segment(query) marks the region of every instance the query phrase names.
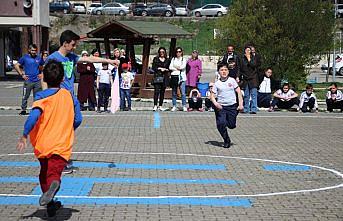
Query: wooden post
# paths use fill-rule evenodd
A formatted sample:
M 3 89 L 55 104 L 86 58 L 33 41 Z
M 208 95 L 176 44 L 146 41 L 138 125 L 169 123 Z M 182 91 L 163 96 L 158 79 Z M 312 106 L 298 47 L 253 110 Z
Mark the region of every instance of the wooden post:
M 97 41 L 96 44 L 96 48 L 101 54 L 100 42 Z M 101 56 L 101 55 L 100 54 L 100 56 Z
M 145 89 L 146 88 L 147 78 L 147 74 L 149 62 L 150 49 L 151 43 L 151 39 L 147 38 L 145 38 L 143 42 L 144 42 L 143 47 L 143 51 L 142 66 L 142 82 L 141 89 Z
M 104 37 L 105 51 L 106 57 L 109 58 L 111 57 L 110 48 L 109 38 L 107 36 L 105 39 Z
M 0 77 L 5 77 L 5 66 L 6 66 L 4 62 L 7 62 L 7 58 L 5 52 L 5 37 L 4 32 L 0 31 L 0 57 L 2 58 L 6 58 L 4 59 L 0 59 Z
M 175 53 L 176 43 L 176 38 L 171 38 L 170 46 L 169 51 L 169 58 L 170 58 L 174 57 Z

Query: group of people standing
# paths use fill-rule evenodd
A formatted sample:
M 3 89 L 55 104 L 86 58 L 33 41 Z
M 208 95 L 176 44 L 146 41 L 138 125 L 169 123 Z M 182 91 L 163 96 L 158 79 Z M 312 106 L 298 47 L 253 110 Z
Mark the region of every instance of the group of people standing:
M 167 87 L 171 87 L 172 91 L 172 106 L 171 111 L 176 111 L 177 109 L 176 103 L 178 89 L 180 90 L 182 103 L 182 111 L 187 111 L 186 100 L 186 93 L 197 87 L 197 83 L 198 83 L 201 77 L 202 71 L 202 63 L 198 56 L 198 51 L 194 50 L 191 57 L 188 59 L 184 58 L 183 49 L 180 47 L 176 47 L 174 56 L 170 60 L 167 56 L 167 50 L 163 47 L 159 47 L 157 56 L 153 60 L 152 65 L 152 69 L 154 73 L 154 77 L 152 83 L 154 87 L 154 104 L 153 111 L 161 110 L 165 110 L 167 108 L 163 108 L 163 104 L 165 91 Z

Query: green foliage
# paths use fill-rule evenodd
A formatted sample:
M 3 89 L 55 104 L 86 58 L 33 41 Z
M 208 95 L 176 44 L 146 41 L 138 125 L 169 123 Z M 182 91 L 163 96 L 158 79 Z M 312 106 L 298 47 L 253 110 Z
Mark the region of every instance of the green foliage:
M 216 41 L 216 47 L 224 51 L 228 43 L 232 44 L 236 46 L 236 51 L 240 52 L 245 44 L 253 44 L 256 48 L 257 52 L 263 56 L 263 67 L 272 67 L 276 76 L 281 79 L 286 79 L 290 82 L 296 84 L 301 84 L 305 82 L 307 74 L 305 66 L 311 64 L 314 56 L 329 49 L 332 46 L 331 39 L 333 39 L 334 21 L 333 6 L 329 1 L 311 0 L 283 0 L 279 1 L 271 0 L 236 0 L 231 7 L 228 15 L 218 20 L 216 26 L 220 32 L 220 39 Z

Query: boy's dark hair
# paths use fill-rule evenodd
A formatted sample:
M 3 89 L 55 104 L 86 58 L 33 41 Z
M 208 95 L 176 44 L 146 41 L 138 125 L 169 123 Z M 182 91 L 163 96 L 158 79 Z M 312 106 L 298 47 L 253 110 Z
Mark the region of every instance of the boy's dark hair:
M 31 50 L 32 49 L 38 49 L 37 45 L 35 44 L 31 44 L 27 47 Z
M 45 66 L 44 65 L 43 74 L 43 78 L 46 83 L 47 83 L 48 87 L 60 87 L 60 83 L 63 81 L 64 75 L 64 69 L 62 63 L 55 60 L 49 60 Z
M 331 83 L 330 86 L 335 86 L 333 87 L 337 88 L 337 83 Z
M 75 33 L 74 32 L 70 30 L 65 30 L 67 31 L 62 32 L 60 38 L 60 46 L 62 46 L 64 42 L 69 43 L 73 40 L 75 41 L 80 40 L 80 36 Z
M 313 85 L 311 84 L 307 84 L 306 89 L 313 89 Z
M 221 63 L 219 63 L 218 66 L 218 70 L 223 67 L 224 67 L 228 68 L 228 64 L 223 62 Z

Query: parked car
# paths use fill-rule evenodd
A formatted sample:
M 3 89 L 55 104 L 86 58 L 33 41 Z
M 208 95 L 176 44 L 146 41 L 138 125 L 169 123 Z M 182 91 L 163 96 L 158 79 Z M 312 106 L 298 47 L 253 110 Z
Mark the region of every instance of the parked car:
M 6 71 L 12 71 L 13 69 L 13 62 L 11 58 L 7 55 L 5 61 L 6 68 L 5 66 Z
M 217 16 L 219 17 L 227 14 L 227 8 L 219 4 L 207 4 L 199 8 L 192 10 L 191 14 L 197 17 L 206 16 Z
M 91 14 L 93 9 L 97 8 L 102 6 L 102 3 L 93 3 L 88 7 L 87 12 L 87 14 Z
M 130 9 L 122 4 L 121 3 L 111 2 L 112 3 L 108 3 L 101 7 L 96 8 L 92 10 L 92 14 L 96 14 L 99 15 L 103 14 L 110 15 L 119 15 L 123 16 L 131 13 Z
M 343 16 L 343 4 L 338 4 L 336 5 L 336 9 L 337 17 L 338 17 L 342 18 Z
M 85 4 L 81 3 L 74 3 L 73 6 L 72 10 L 74 14 L 75 13 L 86 14 L 86 8 Z
M 158 3 L 160 4 L 155 4 L 147 7 L 145 8 L 135 8 L 135 10 L 134 15 L 149 16 L 163 16 L 170 17 L 175 15 L 176 11 L 175 7 L 168 4 L 164 4 Z
M 141 15 L 141 12 L 148 7 L 147 4 L 143 3 L 137 3 L 135 4 L 131 4 L 131 9 L 134 16 Z
M 63 12 L 65 14 L 67 14 L 71 12 L 72 10 L 72 4 L 68 1 L 60 1 L 56 2 L 50 2 L 49 5 L 49 9 L 50 13 Z
M 343 75 L 343 54 L 338 54 L 336 57 L 336 74 L 341 75 Z M 329 65 L 329 67 L 326 65 L 325 64 L 321 66 L 321 70 L 325 72 L 327 72 L 329 69 L 329 74 L 332 75 L 333 73 L 332 68 L 333 70 L 333 63 L 332 61 Z
M 190 12 L 190 11 L 186 5 L 181 5 L 179 6 L 175 6 L 176 11 L 175 15 L 178 16 L 188 16 Z

